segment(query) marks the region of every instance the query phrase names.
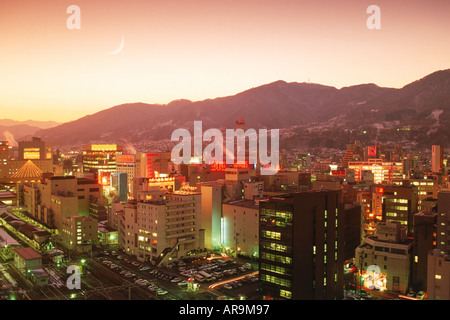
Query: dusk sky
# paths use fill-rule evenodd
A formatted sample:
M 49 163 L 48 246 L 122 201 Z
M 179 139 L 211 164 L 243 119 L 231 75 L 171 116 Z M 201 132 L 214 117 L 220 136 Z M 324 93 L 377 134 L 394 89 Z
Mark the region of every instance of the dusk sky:
M 279 80 L 290 82 L 310 82 L 339 87 L 372 82 L 380 86 L 400 88 L 435 71 L 450 68 L 450 1 L 446 0 L 317 0 L 168 0 L 71 0 L 2 0 L 0 4 L 0 111 L 0 118 L 66 121 L 70 121 L 122 103 L 140 102 L 164 104 L 176 99 L 189 99 L 194 101 L 231 95 L 261 85 Z M 370 15 L 366 11 L 370 5 L 378 5 L 381 10 L 381 30 L 369 30 L 366 23 Z M 69 30 L 65 21 L 72 15 L 65 11 L 72 4 L 81 8 L 81 30 Z M 124 47 L 118 54 L 110 54 L 120 47 L 123 36 Z

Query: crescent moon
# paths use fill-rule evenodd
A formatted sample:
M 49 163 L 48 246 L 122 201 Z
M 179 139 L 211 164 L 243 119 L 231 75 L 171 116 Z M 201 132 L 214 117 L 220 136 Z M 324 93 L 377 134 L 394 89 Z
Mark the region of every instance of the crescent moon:
M 114 55 L 120 53 L 124 47 L 124 39 L 123 35 L 121 39 L 121 43 L 119 47 L 119 48 L 113 51 L 109 52 L 109 54 Z

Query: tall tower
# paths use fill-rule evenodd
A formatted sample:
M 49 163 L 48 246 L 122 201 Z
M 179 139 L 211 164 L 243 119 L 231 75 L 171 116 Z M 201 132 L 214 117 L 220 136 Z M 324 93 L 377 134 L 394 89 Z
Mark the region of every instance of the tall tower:
M 441 145 L 433 145 L 432 148 L 432 157 L 431 161 L 432 167 L 432 172 L 441 172 L 441 171 L 443 167 L 443 146 Z

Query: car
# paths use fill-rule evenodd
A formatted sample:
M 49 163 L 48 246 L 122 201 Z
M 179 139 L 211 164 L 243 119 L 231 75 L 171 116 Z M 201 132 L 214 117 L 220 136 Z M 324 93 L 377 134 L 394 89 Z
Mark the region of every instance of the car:
M 158 295 L 164 295 L 168 293 L 168 291 L 161 289 L 160 289 L 156 291 Z
M 142 271 L 146 271 L 150 269 L 149 267 L 145 266 L 142 267 L 138 270 Z
M 115 251 L 112 251 L 111 254 L 115 256 L 119 254 Z
M 147 280 L 143 279 L 136 279 L 138 280 L 133 281 L 137 284 L 142 287 L 147 286 L 149 284 Z
M 228 284 L 226 284 L 223 286 L 224 288 L 229 290 L 233 289 L 233 286 L 232 285 L 227 283 Z
M 368 297 L 369 295 L 369 293 L 367 291 L 361 290 L 360 294 L 365 297 Z
M 414 291 L 413 291 L 410 289 L 407 294 L 407 296 L 411 297 L 415 297 L 415 295 Z
M 122 260 L 124 259 L 123 256 L 119 255 L 118 254 L 117 259 Z
M 175 278 L 174 278 L 170 280 L 172 283 L 176 283 L 181 281 L 181 279 L 177 277 Z
M 187 281 L 185 280 L 181 281 L 176 284 L 180 287 L 185 286 L 187 285 Z
M 128 273 L 124 275 L 126 276 L 124 277 L 131 278 L 136 277 L 136 275 L 132 273 Z
M 420 299 L 420 300 L 424 299 L 425 294 L 424 291 L 419 291 L 417 294 L 416 298 Z

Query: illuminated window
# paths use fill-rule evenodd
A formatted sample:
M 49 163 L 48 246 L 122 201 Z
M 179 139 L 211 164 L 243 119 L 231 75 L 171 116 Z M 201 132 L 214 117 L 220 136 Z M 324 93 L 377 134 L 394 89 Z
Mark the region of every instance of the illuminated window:
M 281 233 L 279 232 L 270 231 L 264 230 L 262 233 L 262 237 L 276 240 L 280 240 L 281 238 Z
M 40 148 L 24 148 L 24 151 L 23 156 L 25 160 L 34 159 L 40 159 Z
M 291 299 L 292 297 L 292 292 L 285 290 L 280 290 L 280 297 L 288 299 Z
M 441 275 L 437 275 L 436 273 L 435 278 L 436 279 L 441 279 Z

